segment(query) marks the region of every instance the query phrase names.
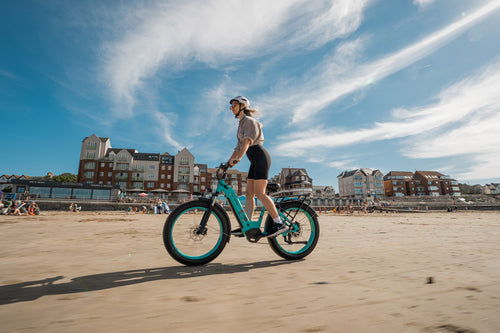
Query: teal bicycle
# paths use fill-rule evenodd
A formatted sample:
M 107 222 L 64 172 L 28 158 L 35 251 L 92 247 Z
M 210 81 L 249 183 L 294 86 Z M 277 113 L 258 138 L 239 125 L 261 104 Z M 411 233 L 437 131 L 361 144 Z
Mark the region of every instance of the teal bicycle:
M 290 199 L 281 198 L 274 201 L 283 223 L 289 226 L 289 230 L 273 238 L 266 238 L 266 228 L 272 223 L 271 217 L 267 215 L 263 231 L 261 228 L 265 213 L 265 209 L 263 206 L 257 221 L 251 221 L 246 214 L 235 192 L 226 182 L 228 164 L 221 164 L 216 170 L 218 185 L 216 190 L 210 198 L 200 198 L 180 205 L 168 216 L 163 229 L 163 241 L 166 249 L 173 259 L 183 264 L 191 266 L 202 265 L 209 263 L 221 253 L 231 237 L 231 225 L 229 216 L 223 207 L 216 200 L 221 194 L 226 197 L 243 234 L 249 242 L 255 243 L 265 237 L 276 254 L 287 260 L 297 260 L 305 257 L 313 251 L 318 241 L 320 230 L 317 215 L 306 196 Z

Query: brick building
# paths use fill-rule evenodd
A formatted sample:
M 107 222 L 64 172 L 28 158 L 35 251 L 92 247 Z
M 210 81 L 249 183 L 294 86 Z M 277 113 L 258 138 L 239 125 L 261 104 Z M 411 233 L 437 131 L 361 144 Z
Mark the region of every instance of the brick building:
M 100 137 L 94 134 L 83 139 L 82 143 L 77 181 L 83 183 L 110 185 L 120 185 L 121 190 L 129 193 L 138 192 L 156 193 L 161 196 L 181 199 L 205 193 L 210 188 L 214 188 L 214 181 L 216 187 L 215 169 L 209 169 L 206 164 L 195 163 L 195 158 L 188 149 L 184 148 L 175 155 L 171 155 L 167 151 L 163 154 L 155 153 L 139 153 L 136 149 L 124 148 L 111 148 L 110 138 Z M 246 179 L 247 173 L 232 169 L 229 172 L 229 183 L 241 196 L 246 190 Z
M 386 196 L 439 196 L 443 195 L 456 196 L 461 196 L 457 181 L 449 176 L 440 173 L 436 171 L 416 171 L 415 173 L 400 171 L 392 171 L 384 176 L 384 187 Z
M 312 195 L 312 178 L 309 177 L 306 169 L 302 168 L 283 168 L 279 174 L 275 176 L 270 179 L 270 183 L 275 183 L 280 185 L 280 190 L 273 195 L 277 196 L 290 197 L 294 197 L 300 195 Z

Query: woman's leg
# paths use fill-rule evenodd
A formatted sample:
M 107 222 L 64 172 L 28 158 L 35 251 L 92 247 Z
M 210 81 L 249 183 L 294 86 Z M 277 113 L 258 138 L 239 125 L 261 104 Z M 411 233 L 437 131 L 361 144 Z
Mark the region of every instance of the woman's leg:
M 252 217 L 254 210 L 255 203 L 254 198 L 255 194 L 254 187 L 254 179 L 248 179 L 247 177 L 246 195 L 245 208 L 245 212 L 250 221 L 251 219 L 252 221 Z
M 267 179 L 255 179 L 257 180 L 253 180 L 253 188 L 255 196 L 260 200 L 268 212 L 272 219 L 276 219 L 279 215 L 277 211 L 274 203 L 271 198 L 267 195 L 265 191 L 266 191 L 267 183 L 268 183 Z

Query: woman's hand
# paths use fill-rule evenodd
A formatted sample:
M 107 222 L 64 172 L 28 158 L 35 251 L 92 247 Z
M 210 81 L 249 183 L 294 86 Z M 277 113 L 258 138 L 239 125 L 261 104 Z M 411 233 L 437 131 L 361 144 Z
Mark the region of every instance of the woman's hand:
M 229 161 L 228 162 L 229 167 L 232 167 L 237 164 L 240 160 L 241 159 L 234 158 L 236 159 L 232 159 Z

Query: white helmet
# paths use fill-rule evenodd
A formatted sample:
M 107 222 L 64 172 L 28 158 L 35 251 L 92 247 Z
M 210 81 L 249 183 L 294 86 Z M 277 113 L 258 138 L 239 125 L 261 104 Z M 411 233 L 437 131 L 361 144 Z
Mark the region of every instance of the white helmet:
M 234 101 L 240 102 L 239 103 L 244 105 L 244 108 L 246 108 L 250 106 L 250 103 L 248 99 L 242 96 L 237 96 L 232 99 L 231 99 L 229 103 L 232 104 L 233 100 Z

